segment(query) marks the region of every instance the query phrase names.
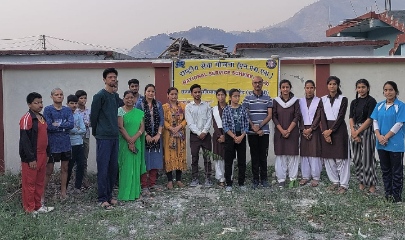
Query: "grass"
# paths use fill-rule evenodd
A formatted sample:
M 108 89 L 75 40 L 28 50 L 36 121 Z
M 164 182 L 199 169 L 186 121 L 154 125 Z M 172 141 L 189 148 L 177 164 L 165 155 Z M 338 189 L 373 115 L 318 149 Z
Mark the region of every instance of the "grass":
M 378 196 L 369 196 L 358 190 L 356 178 L 352 174 L 350 190 L 345 195 L 337 195 L 326 190 L 329 182 L 324 173 L 320 186 L 316 188 L 307 186 L 291 189 L 280 190 L 276 188 L 251 190 L 243 193 L 236 188 L 231 194 L 219 188 L 206 189 L 201 187 L 158 191 L 153 198 L 127 203 L 109 212 L 104 211 L 97 207 L 96 199 L 97 195 L 95 188 L 91 188 L 63 202 L 53 198 L 58 187 L 56 177 L 52 180 L 54 183 L 47 192 L 49 206 L 55 206 L 56 211 L 34 218 L 24 213 L 21 206 L 20 176 L 6 174 L 0 176 L 0 220 L 0 239 L 233 239 L 362 239 L 365 235 L 369 239 L 404 239 L 405 205 L 388 203 L 384 200 L 382 185 L 377 190 Z M 189 182 L 190 175 L 187 171 L 184 175 L 184 182 Z M 166 180 L 164 174 L 159 180 L 163 186 Z M 91 176 L 91 181 L 95 186 L 95 176 Z M 269 167 L 269 173 L 273 173 L 275 168 Z M 246 179 L 251 179 L 250 170 Z

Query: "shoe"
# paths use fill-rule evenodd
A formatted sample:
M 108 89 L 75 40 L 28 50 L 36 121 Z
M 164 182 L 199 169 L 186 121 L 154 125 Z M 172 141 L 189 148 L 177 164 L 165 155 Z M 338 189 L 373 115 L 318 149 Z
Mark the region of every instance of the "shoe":
M 54 210 L 54 207 L 47 207 L 43 205 L 44 206 L 42 206 L 35 212 L 40 213 L 46 213 L 50 212 Z
M 337 191 L 337 194 L 343 194 L 347 192 L 347 188 L 340 186 Z
M 184 188 L 186 186 L 180 181 L 176 181 L 177 186 L 180 188 Z
M 284 189 L 285 187 L 285 181 L 281 182 L 278 183 L 279 189 Z
M 33 218 L 37 218 L 39 213 L 37 212 L 39 211 L 34 211 L 30 213 L 29 213 Z
M 259 185 L 259 181 L 257 180 L 253 180 L 252 187 L 252 189 L 257 189 Z
M 197 179 L 193 179 L 191 183 L 188 185 L 191 187 L 197 187 L 199 184 L 199 180 Z
M 226 186 L 225 191 L 228 192 L 232 192 L 232 186 Z
M 225 182 L 218 182 L 219 187 L 223 188 L 224 186 L 225 188 Z
M 171 181 L 166 184 L 168 185 L 166 185 L 168 190 L 172 190 L 173 188 L 173 182 Z
M 74 188 L 76 189 L 73 190 L 73 194 L 81 194 L 81 189 Z
M 247 191 L 247 187 L 243 185 L 241 186 L 239 186 L 240 191 L 244 191 L 243 192 Z
M 262 187 L 267 188 L 269 187 L 269 184 L 267 180 L 262 180 L 261 183 Z
M 212 181 L 208 178 L 205 180 L 204 187 L 209 187 L 207 188 L 212 187 L 213 184 Z

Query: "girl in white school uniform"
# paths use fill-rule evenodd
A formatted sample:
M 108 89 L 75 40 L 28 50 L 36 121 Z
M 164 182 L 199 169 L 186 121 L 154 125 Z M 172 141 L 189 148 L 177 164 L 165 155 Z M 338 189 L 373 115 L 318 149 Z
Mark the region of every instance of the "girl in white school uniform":
M 307 80 L 304 85 L 305 93 L 305 97 L 301 98 L 300 101 L 301 118 L 300 123 L 301 136 L 300 143 L 301 168 L 302 178 L 300 182 L 300 186 L 306 185 L 311 179 L 311 186 L 314 187 L 318 186 L 322 167 L 322 163 L 320 158 L 321 154 L 321 132 L 320 128 L 321 112 L 323 108 L 322 102 L 320 98 L 315 96 L 315 83 L 311 80 Z
M 321 126 L 323 138 L 322 138 L 322 151 L 321 156 L 324 160 L 326 170 L 329 180 L 333 183 L 327 188 L 332 191 L 337 191 L 337 193 L 341 194 L 346 192 L 349 186 L 350 173 L 349 146 L 347 127 L 344 119 L 346 114 L 348 103 L 348 99 L 342 95 L 342 91 L 340 89 L 340 79 L 335 76 L 330 76 L 327 80 L 328 95 L 322 97 L 322 102 L 324 111 L 321 115 Z
M 277 179 L 280 188 L 284 188 L 287 175 L 287 171 L 290 181 L 290 186 L 298 185 L 297 179 L 299 163 L 299 135 L 298 122 L 300 118 L 300 110 L 299 101 L 291 91 L 292 86 L 289 80 L 284 79 L 280 81 L 279 85 L 281 94 L 280 96 L 274 99 L 273 110 L 273 115 L 272 119 L 275 125 L 274 140 L 274 149 L 276 157 L 275 167 Z

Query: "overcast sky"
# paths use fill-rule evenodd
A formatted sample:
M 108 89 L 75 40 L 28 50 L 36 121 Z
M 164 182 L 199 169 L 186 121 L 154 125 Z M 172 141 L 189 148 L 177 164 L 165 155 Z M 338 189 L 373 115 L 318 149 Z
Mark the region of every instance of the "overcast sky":
M 222 29 L 228 31 L 254 31 L 267 26 L 278 23 L 289 18 L 302 8 L 317 1 L 317 0 L 221 0 L 206 0 L 202 1 L 190 0 L 179 0 L 175 1 L 163 0 L 68 0 L 1 0 L 0 29 L 0 39 L 8 38 L 12 39 L 43 34 L 60 38 L 82 42 L 108 46 L 116 48 L 131 48 L 143 39 L 156 34 L 187 30 L 195 26 L 205 26 Z M 32 44 L 34 42 L 26 42 L 12 43 L 8 42 L 8 46 L 20 46 Z M 50 39 L 51 43 L 61 47 L 60 42 Z M 6 41 L 0 40 L 0 45 L 3 49 Z

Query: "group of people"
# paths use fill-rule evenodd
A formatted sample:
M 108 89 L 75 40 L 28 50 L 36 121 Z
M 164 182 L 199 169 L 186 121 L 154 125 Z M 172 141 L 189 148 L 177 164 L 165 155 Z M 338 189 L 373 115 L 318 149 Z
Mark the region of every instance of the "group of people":
M 86 107 L 87 93 L 79 89 L 75 95 L 69 95 L 65 107 L 62 89 L 56 88 L 51 93 L 53 104 L 46 107 L 42 116 L 42 96 L 34 92 L 27 96 L 28 112 L 20 119 L 20 154 L 22 162 L 23 206 L 26 212 L 48 212 L 54 208 L 44 206 L 44 192 L 56 162 L 61 162 L 61 199 L 67 198 L 67 188 L 74 164 L 76 166 L 75 193 L 79 193 L 86 174 L 90 129 L 96 140 L 98 202 L 103 209 L 110 210 L 121 201 L 135 200 L 141 196 L 148 197 L 155 188 L 159 170 L 164 168 L 167 178 L 167 189 L 186 186 L 182 180 L 182 172 L 187 169 L 187 141 L 189 141 L 192 159 L 191 166 L 192 180 L 188 186 L 195 187 L 200 184 L 199 163 L 200 154 L 204 160 L 204 186 L 209 187 L 213 185 L 211 177 L 212 172 L 211 159 L 215 161 L 215 177 L 220 185 L 228 192 L 232 192 L 234 159 L 237 159 L 239 189 L 245 191 L 246 159 L 246 141 L 249 145 L 252 164 L 252 188 L 268 187 L 267 159 L 270 135 L 269 122 L 274 120 L 274 134 L 275 169 L 279 187 L 305 185 L 318 186 L 323 164 L 331 184 L 328 189 L 344 194 L 349 187 L 351 150 L 360 190 L 366 189 L 370 193 L 375 193 L 377 184 L 375 147 L 379 155 L 386 199 L 395 202 L 402 202 L 404 135 L 403 124 L 405 120 L 404 103 L 397 98 L 399 92 L 395 82 L 389 81 L 384 84 L 383 91 L 386 99 L 378 103 L 370 94 L 370 86 L 367 80 L 361 79 L 356 82 L 356 98 L 350 103 L 350 137 L 345 120 L 349 100 L 341 94 L 339 77 L 332 76 L 327 79 L 328 94 L 320 98 L 315 96 L 315 83 L 311 80 L 304 82 L 305 97 L 297 99 L 291 91 L 292 85 L 288 79 L 279 82 L 280 96 L 273 99 L 263 93 L 263 79 L 257 76 L 252 79 L 253 92 L 241 101 L 239 89 L 232 89 L 228 92 L 221 88 L 216 91 L 217 105 L 212 108 L 208 103 L 201 100 L 201 85 L 193 84 L 189 89 L 194 100 L 186 104 L 178 101 L 178 90 L 172 86 L 167 91 L 167 103 L 163 104 L 155 99 L 155 87 L 152 83 L 145 86 L 144 97 L 139 92 L 139 81 L 135 79 L 128 80 L 128 88 L 121 99 L 117 93 L 118 85 L 118 70 L 108 67 L 103 73 L 104 88 L 94 95 L 90 110 Z M 113 189 L 118 177 L 118 197 L 113 198 Z M 301 166 L 302 180 L 297 179 L 299 166 Z M 186 136 L 186 126 L 190 129 L 190 135 Z M 212 136 L 210 132 L 212 125 L 214 130 Z M 229 103 L 225 99 L 229 93 Z
M 26 101 L 30 110 L 20 119 L 20 135 L 19 152 L 22 163 L 22 186 L 23 206 L 26 212 L 41 213 L 45 213 L 53 210 L 54 208 L 45 206 L 45 191 L 54 170 L 54 164 L 61 161 L 61 188 L 60 197 L 63 201 L 68 197 L 67 190 L 74 166 L 76 165 L 76 175 L 73 193 L 80 193 L 83 185 L 87 185 L 87 180 L 83 184 L 83 180 L 87 173 L 87 161 L 89 150 L 89 136 L 90 138 L 89 124 L 90 110 L 85 107 L 87 100 L 87 93 L 83 90 L 79 90 L 73 95 L 67 96 L 66 106 L 63 105 L 64 96 L 63 92 L 60 88 L 56 88 L 51 91 L 51 96 L 53 103 L 45 108 L 42 116 L 43 103 L 41 94 L 34 92 L 28 94 Z

